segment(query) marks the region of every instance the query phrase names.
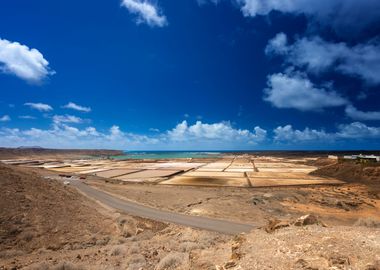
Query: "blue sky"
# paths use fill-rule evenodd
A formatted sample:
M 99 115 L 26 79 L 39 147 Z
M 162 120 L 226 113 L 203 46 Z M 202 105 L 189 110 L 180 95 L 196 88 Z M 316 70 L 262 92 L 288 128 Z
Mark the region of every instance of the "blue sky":
M 0 146 L 18 146 L 35 145 L 58 148 L 103 148 L 157 150 L 341 149 L 380 149 L 380 2 L 376 0 L 308 0 L 269 1 L 259 0 L 198 0 L 176 1 L 163 0 L 59 1 L 38 0 L 32 1 L 15 0 L 2 3 L 0 10 Z

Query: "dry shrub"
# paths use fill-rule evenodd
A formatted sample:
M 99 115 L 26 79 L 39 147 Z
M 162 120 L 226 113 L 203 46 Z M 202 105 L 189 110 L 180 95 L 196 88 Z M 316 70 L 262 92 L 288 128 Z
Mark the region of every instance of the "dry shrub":
M 111 256 L 118 256 L 122 254 L 125 254 L 126 253 L 126 249 L 125 247 L 121 245 L 116 245 L 118 246 L 114 246 L 111 251 Z
M 131 256 L 128 263 L 128 270 L 142 269 L 146 264 L 146 261 L 144 256 L 140 254 L 134 254 L 136 255 L 131 255 Z
M 361 226 L 371 228 L 380 228 L 380 221 L 369 217 L 367 218 L 361 218 L 356 221 L 355 226 Z
M 188 269 L 189 267 L 189 255 L 186 253 L 173 252 L 175 253 L 170 253 L 160 260 L 161 261 L 157 264 L 155 269 L 158 270 L 180 269 Z
M 26 254 L 23 251 L 19 250 L 3 250 L 5 251 L 0 251 L 0 258 L 9 258 L 18 256 Z
M 193 242 L 188 241 L 181 243 L 179 246 L 179 251 L 184 252 L 189 252 L 195 249 L 199 249 L 200 248 L 198 244 L 197 244 Z
M 30 267 L 27 267 L 28 270 L 48 270 L 50 269 L 49 265 L 45 262 L 43 262 L 38 264 L 37 264 Z
M 129 251 L 130 254 L 135 254 L 139 253 L 140 249 L 138 243 L 134 242 L 136 243 L 133 243 Z
M 213 233 L 206 233 L 208 234 L 204 234 L 199 237 L 198 241 L 203 249 L 203 247 L 208 247 L 215 246 L 215 245 L 219 240 L 217 235 Z
M 29 242 L 33 239 L 34 235 L 32 232 L 27 232 L 22 235 L 22 239 L 27 242 Z
M 76 265 L 70 262 L 62 262 L 57 265 L 50 268 L 48 269 L 55 270 L 84 270 L 86 269 L 82 266 Z
M 104 237 L 103 239 L 99 239 L 96 241 L 96 245 L 102 245 L 102 246 L 106 245 L 110 242 L 111 238 L 108 236 Z
M 126 238 L 133 236 L 135 236 L 137 231 L 137 221 L 132 218 L 119 218 L 118 222 L 122 236 Z

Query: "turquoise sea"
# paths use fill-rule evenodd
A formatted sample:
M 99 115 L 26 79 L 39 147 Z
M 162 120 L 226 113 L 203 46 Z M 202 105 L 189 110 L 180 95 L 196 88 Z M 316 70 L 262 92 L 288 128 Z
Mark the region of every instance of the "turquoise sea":
M 221 152 L 205 151 L 125 151 L 125 155 L 115 156 L 111 158 L 118 159 L 166 159 L 187 158 L 204 158 L 217 157 L 221 155 L 222 154 Z

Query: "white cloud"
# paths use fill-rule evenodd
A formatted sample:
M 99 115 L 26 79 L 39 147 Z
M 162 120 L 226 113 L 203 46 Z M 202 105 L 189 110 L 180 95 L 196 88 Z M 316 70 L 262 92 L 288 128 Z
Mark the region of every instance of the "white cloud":
M 84 120 L 79 117 L 74 116 L 72 115 L 54 115 L 53 118 L 53 122 L 57 124 L 64 123 L 82 123 L 83 121 Z
M 11 119 L 9 115 L 5 115 L 1 117 L 0 118 L 0 122 L 7 122 L 11 120 Z
M 36 119 L 36 117 L 28 115 L 22 115 L 17 118 L 24 119 L 30 119 L 28 120 Z
M 297 144 L 298 143 L 321 143 L 325 144 L 330 142 L 335 143 L 339 141 L 350 139 L 380 139 L 380 127 L 372 127 L 368 126 L 363 123 L 359 122 L 355 122 L 348 124 L 342 124 L 338 126 L 338 130 L 335 132 L 327 132 L 323 130 L 311 129 L 306 127 L 304 130 L 298 130 L 293 128 L 292 125 L 279 126 L 273 130 L 274 134 L 273 140 L 276 142 Z
M 54 109 L 50 106 L 50 105 L 42 103 L 33 103 L 29 102 L 24 104 L 25 106 L 29 106 L 30 108 L 35 109 L 39 111 L 50 111 Z
M 354 122 L 350 124 L 343 124 L 338 126 L 339 130 L 336 135 L 340 138 L 353 139 L 380 139 L 380 127 L 372 127 L 368 126 L 363 123 L 359 122 Z
M 49 63 L 40 52 L 36 49 L 28 47 L 17 42 L 12 42 L 5 39 L 0 39 L 0 71 L 4 73 L 12 74 L 22 79 L 32 83 L 36 83 L 40 82 L 48 76 L 56 73 L 49 68 Z
M 159 150 L 167 149 L 186 150 L 203 150 L 253 149 L 271 141 L 282 144 L 289 144 L 293 146 L 318 143 L 324 146 L 329 143 L 348 141 L 363 139 L 376 140 L 380 139 L 380 127 L 371 127 L 359 122 L 339 125 L 337 131 L 329 133 L 323 130 L 306 128 L 302 130 L 294 129 L 291 125 L 279 126 L 273 130 L 274 135 L 272 139 L 267 137 L 267 131 L 259 127 L 255 127 L 253 131 L 235 129 L 228 123 L 205 124 L 200 122 L 190 125 L 183 121 L 171 130 L 150 136 L 122 131 L 119 126 L 114 125 L 109 130 L 99 131 L 94 127 L 78 128 L 62 123 L 55 123 L 48 129 L 31 128 L 23 130 L 16 128 L 0 128 L 0 146 L 17 147 L 21 145 L 30 146 L 36 145 L 44 147 L 57 148 L 98 148 L 140 150 L 154 149 Z
M 51 148 L 97 148 L 120 149 L 125 149 L 151 147 L 157 143 L 157 139 L 148 137 L 143 135 L 132 134 L 123 132 L 116 126 L 111 127 L 107 132 L 100 132 L 93 127 L 88 127 L 81 129 L 63 124 L 54 124 L 51 128 L 47 129 L 30 128 L 26 130 L 5 128 L 0 129 L 1 145 L 11 147 L 17 147 L 21 145 L 36 145 Z
M 380 111 L 370 111 L 366 112 L 358 110 L 358 109 L 351 105 L 349 105 L 345 108 L 345 112 L 347 116 L 355 120 L 365 120 L 363 121 L 370 120 L 380 120 Z
M 188 125 L 187 121 L 182 121 L 173 129 L 168 132 L 168 136 L 171 140 L 176 141 L 185 142 L 183 141 L 206 140 L 229 141 L 245 141 L 248 143 L 256 143 L 265 140 L 266 136 L 266 131 L 258 127 L 254 127 L 254 132 L 244 129 L 237 129 L 233 128 L 229 122 L 223 122 L 210 124 L 202 123 L 201 121 L 197 121 L 194 125 Z
M 327 42 L 319 37 L 305 38 L 298 39 L 294 44 L 290 45 L 287 42 L 287 37 L 284 33 L 280 33 L 270 40 L 265 50 L 266 54 L 271 55 L 275 54 L 284 56 L 285 61 L 290 64 L 300 67 L 304 67 L 310 72 L 317 74 L 331 70 L 347 75 L 357 77 L 372 85 L 380 83 L 380 73 L 377 71 L 380 70 L 380 45 L 379 40 L 357 45 L 350 47 L 345 43 L 337 43 Z
M 137 23 L 145 23 L 149 25 L 150 26 L 155 26 L 162 27 L 166 25 L 167 25 L 167 20 L 165 16 L 161 14 L 159 10 L 158 11 L 158 7 L 146 0 L 122 0 L 122 6 L 128 9 L 130 13 L 135 14 L 138 16 L 137 21 Z
M 241 9 L 244 15 L 254 17 L 260 15 L 268 15 L 270 12 L 275 11 L 297 15 L 301 14 L 305 15 L 319 26 L 330 27 L 335 30 L 335 32 L 343 36 L 351 36 L 359 33 L 365 29 L 369 29 L 373 26 L 376 27 L 380 20 L 379 14 L 380 10 L 380 1 L 376 0 L 304 0 L 236 0 L 241 5 Z
M 268 76 L 268 88 L 264 89 L 264 100 L 271 103 L 274 106 L 278 108 L 292 108 L 303 111 L 317 111 L 329 107 L 333 107 L 345 105 L 347 101 L 333 90 L 329 90 L 322 88 L 315 87 L 305 75 L 300 73 L 294 73 L 288 74 L 279 73 Z
M 103 148 L 126 149 L 156 149 L 160 150 L 165 149 L 179 149 L 183 150 L 196 149 L 234 149 L 238 148 L 245 149 L 250 146 L 255 145 L 266 140 L 267 132 L 259 127 L 255 127 L 253 131 L 238 129 L 233 128 L 229 123 L 224 123 L 204 124 L 199 121 L 193 125 L 188 125 L 186 120 L 179 124 L 173 129 L 150 136 L 122 131 L 119 126 L 114 125 L 107 132 L 101 132 L 92 127 L 88 127 L 82 129 L 70 126 L 60 121 L 53 123 L 52 127 L 48 129 L 43 129 L 33 128 L 25 130 L 17 129 L 0 129 L 1 145 L 6 146 L 35 145 L 46 147 L 79 148 Z
M 268 41 L 268 44 L 265 49 L 265 53 L 268 55 L 277 54 L 287 54 L 289 50 L 287 46 L 288 45 L 288 41 L 287 36 L 285 33 L 281 32 L 277 34 L 276 35 L 276 36 L 272 38 L 272 39 Z
M 274 129 L 274 141 L 298 142 L 313 141 L 330 140 L 334 137 L 330 134 L 329 134 L 322 130 L 310 129 L 306 127 L 304 130 L 297 130 L 293 129 L 292 125 L 288 125 L 284 126 L 280 126 Z
M 86 107 L 76 104 L 73 102 L 69 102 L 69 103 L 63 106 L 62 107 L 62 108 L 71 109 L 83 112 L 90 112 L 91 110 L 91 108 L 90 107 Z

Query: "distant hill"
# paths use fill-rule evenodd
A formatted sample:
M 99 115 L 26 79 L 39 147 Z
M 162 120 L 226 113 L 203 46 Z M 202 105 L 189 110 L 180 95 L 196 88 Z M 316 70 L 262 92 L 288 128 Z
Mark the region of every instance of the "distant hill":
M 17 147 L 17 149 L 45 149 L 43 147 L 39 146 L 21 146 Z
M 74 157 L 76 158 L 86 156 L 110 156 L 123 155 L 125 152 L 117 150 L 97 149 L 50 149 L 39 147 L 40 146 L 26 147 L 22 146 L 17 148 L 4 148 L 0 147 L 0 159 L 26 158 L 40 157 L 57 158 L 63 157 L 68 158 Z

